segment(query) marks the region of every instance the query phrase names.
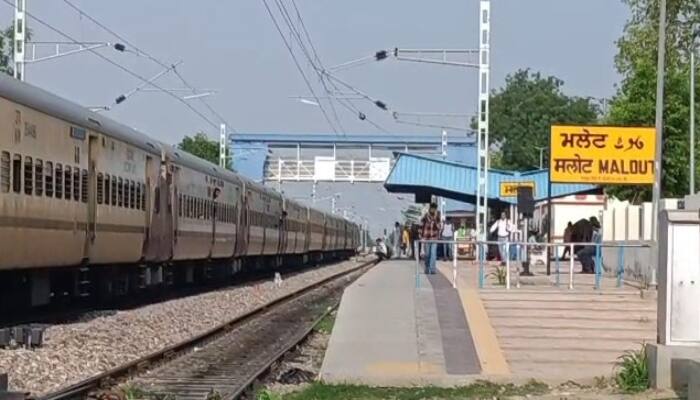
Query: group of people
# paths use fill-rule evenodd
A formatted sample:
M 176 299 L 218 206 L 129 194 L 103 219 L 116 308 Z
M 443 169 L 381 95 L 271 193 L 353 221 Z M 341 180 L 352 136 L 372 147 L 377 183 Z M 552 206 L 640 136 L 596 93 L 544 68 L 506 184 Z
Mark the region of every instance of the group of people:
M 602 239 L 601 230 L 601 225 L 595 216 L 592 216 L 588 219 L 582 219 L 576 222 L 575 224 L 569 221 L 565 230 L 563 239 L 564 243 L 582 243 L 573 246 L 574 254 L 582 265 L 582 273 L 595 273 L 595 265 L 596 243 L 600 243 Z M 511 221 L 507 218 L 507 214 L 503 212 L 498 220 L 491 224 L 490 233 L 496 235 L 496 240 L 501 243 L 498 247 L 499 259 L 503 262 L 507 257 L 506 247 L 505 243 L 517 240 L 513 235 L 517 230 Z M 571 246 L 565 246 L 561 258 L 571 257 Z M 533 239 L 536 235 L 536 232 L 530 232 L 529 239 Z
M 467 229 L 463 223 L 456 231 L 451 221 L 442 218 L 436 203 L 431 203 L 427 211 L 421 219 L 419 224 L 415 224 L 402 226 L 399 222 L 395 223 L 391 246 L 387 245 L 386 239 L 377 239 L 377 255 L 384 259 L 388 258 L 415 257 L 414 251 L 419 251 L 424 260 L 425 274 L 434 274 L 438 253 L 438 242 L 441 242 L 443 260 L 451 260 L 455 250 L 453 241 L 467 238 Z M 582 273 L 594 273 L 595 265 L 596 243 L 601 242 L 601 226 L 597 218 L 592 216 L 588 219 L 581 219 L 575 223 L 569 222 L 564 233 L 564 243 L 582 243 L 573 246 L 574 254 L 582 264 Z M 504 211 L 490 227 L 490 233 L 495 235 L 499 243 L 498 250 L 500 260 L 504 261 L 507 256 L 506 243 L 516 240 L 514 235 L 518 230 L 508 218 Z M 571 257 L 571 246 L 565 246 L 561 258 Z M 415 245 L 416 240 L 427 241 L 418 249 Z M 529 238 L 533 239 L 537 236 L 535 231 L 530 233 Z

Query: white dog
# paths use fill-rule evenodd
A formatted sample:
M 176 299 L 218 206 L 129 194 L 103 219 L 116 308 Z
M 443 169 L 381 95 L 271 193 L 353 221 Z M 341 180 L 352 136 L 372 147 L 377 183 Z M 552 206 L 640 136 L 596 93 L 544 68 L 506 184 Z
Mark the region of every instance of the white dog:
M 275 272 L 274 279 L 274 284 L 276 288 L 280 288 L 282 285 L 283 281 L 280 273 L 279 272 Z

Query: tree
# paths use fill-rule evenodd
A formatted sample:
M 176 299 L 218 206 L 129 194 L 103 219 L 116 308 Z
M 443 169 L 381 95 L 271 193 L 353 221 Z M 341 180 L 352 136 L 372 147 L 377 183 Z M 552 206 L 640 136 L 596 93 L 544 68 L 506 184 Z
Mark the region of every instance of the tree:
M 5 30 L 0 32 L 0 71 L 10 75 L 14 75 L 14 24 L 10 24 Z M 27 29 L 25 33 L 25 40 L 28 41 L 32 38 L 32 29 Z
M 567 96 L 562 91 L 563 81 L 553 76 L 542 76 L 539 72 L 531 73 L 528 68 L 507 76 L 505 87 L 493 92 L 490 99 L 490 133 L 492 142 L 501 154 L 492 159 L 491 166 L 519 170 L 539 168 L 539 147 L 548 147 L 551 125 L 556 123 L 585 124 L 596 122 L 598 115 L 598 107 L 585 98 Z M 476 127 L 475 121 L 471 124 Z
M 423 207 L 419 205 L 413 204 L 407 207 L 402 213 L 404 220 L 404 225 L 410 225 L 418 223 L 423 213 Z
M 219 142 L 209 139 L 205 133 L 200 132 L 191 137 L 186 135 L 177 146 L 180 149 L 205 160 L 218 165 L 219 161 Z
M 693 31 L 700 27 L 700 6 L 697 1 L 667 0 L 667 36 L 664 108 L 664 126 L 662 191 L 664 196 L 679 196 L 687 193 L 689 172 L 688 130 L 689 126 L 689 54 Z M 617 42 L 618 52 L 615 62 L 618 71 L 623 77 L 611 105 L 608 122 L 612 124 L 644 126 L 655 126 L 655 111 L 659 6 L 658 0 L 624 0 L 630 8 L 631 16 L 625 27 L 623 35 Z M 608 188 L 608 192 L 618 197 L 636 202 L 651 199 L 651 186 L 617 186 Z

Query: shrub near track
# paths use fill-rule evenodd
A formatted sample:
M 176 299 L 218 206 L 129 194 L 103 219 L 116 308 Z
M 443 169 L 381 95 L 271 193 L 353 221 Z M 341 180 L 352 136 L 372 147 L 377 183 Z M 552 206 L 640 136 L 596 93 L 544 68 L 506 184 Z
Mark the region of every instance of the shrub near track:
M 520 386 L 509 384 L 502 385 L 486 381 L 479 381 L 467 386 L 451 388 L 430 387 L 412 388 L 392 388 L 372 387 L 361 385 L 332 385 L 315 382 L 298 392 L 282 394 L 277 394 L 266 390 L 258 393 L 257 400 L 329 400 L 333 399 L 356 400 L 388 399 L 403 400 L 442 399 L 481 399 L 508 396 L 541 395 L 549 392 L 549 388 L 546 384 L 532 380 L 524 385 Z

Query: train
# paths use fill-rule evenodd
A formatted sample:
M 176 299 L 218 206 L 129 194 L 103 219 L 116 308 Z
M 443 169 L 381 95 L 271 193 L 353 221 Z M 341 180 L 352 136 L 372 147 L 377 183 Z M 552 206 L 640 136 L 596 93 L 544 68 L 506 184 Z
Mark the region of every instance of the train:
M 3 75 L 0 79 L 0 303 L 0 310 L 26 305 L 33 307 L 83 297 L 115 298 L 149 288 L 201 281 L 226 279 L 249 269 L 278 268 L 287 264 L 304 264 L 351 257 L 360 245 L 360 227 L 346 219 L 308 207 L 234 172 L 198 158 L 173 146 L 155 140 L 145 134 L 44 90 Z

